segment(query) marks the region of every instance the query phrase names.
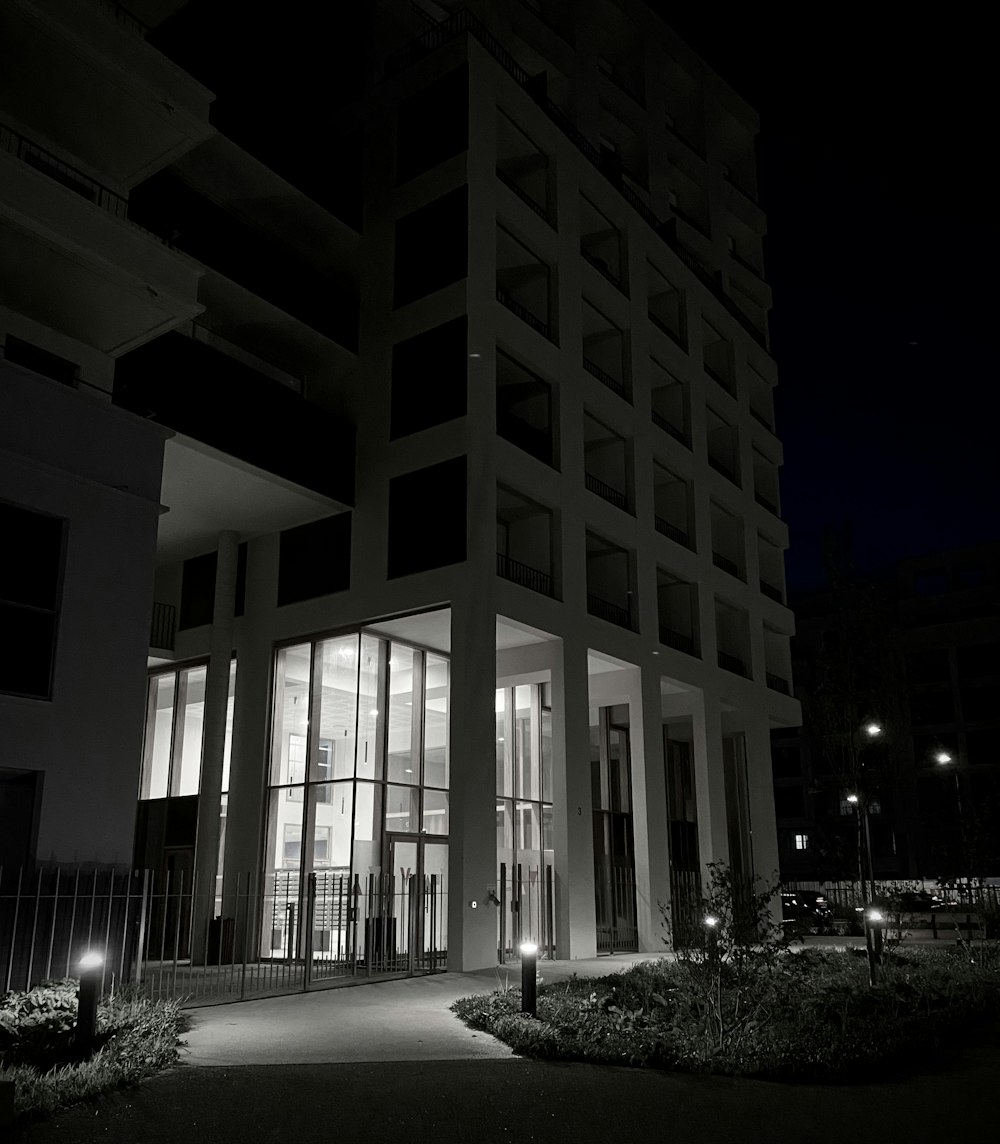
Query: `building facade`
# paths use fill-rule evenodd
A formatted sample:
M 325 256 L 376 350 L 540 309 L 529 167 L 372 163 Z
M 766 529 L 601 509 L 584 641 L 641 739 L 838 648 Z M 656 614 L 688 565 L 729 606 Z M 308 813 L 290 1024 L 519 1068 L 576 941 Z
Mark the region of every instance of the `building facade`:
M 3 0 L 2 193 L 3 479 L 0 509 L 38 567 L 0 593 L 20 639 L 3 688 L 4 800 L 23 826 L 5 862 L 133 864 L 213 889 L 203 914 L 227 916 L 233 886 L 253 887 L 253 941 L 263 960 L 339 949 L 349 912 L 388 879 L 408 903 L 407 941 L 453 969 L 490 966 L 529 937 L 560 958 L 665 946 L 665 906 L 679 928 L 694 918 L 708 861 L 728 861 L 746 878 L 778 868 L 769 733 L 799 721 L 791 683 L 778 486 L 761 210 L 755 199 L 755 114 L 642 4 L 372 4 L 348 26 L 262 28 L 223 5 Z M 401 932 L 368 928 L 365 941 L 400 944 Z M 309 883 L 312 924 L 295 921 Z M 24 650 L 45 638 L 44 664 Z

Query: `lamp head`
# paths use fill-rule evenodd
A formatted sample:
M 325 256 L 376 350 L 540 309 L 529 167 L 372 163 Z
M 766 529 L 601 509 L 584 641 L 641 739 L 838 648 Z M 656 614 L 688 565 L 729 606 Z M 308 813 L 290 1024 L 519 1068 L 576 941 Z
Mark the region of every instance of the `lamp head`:
M 97 968 L 103 964 L 104 958 L 100 953 L 93 951 L 88 951 L 82 955 L 78 963 L 80 968 L 84 970 Z
M 846 801 L 852 804 L 856 804 L 859 802 L 859 798 L 857 794 L 854 793 L 847 795 Z
M 524 942 L 519 946 L 519 950 L 522 956 L 534 956 L 537 952 L 537 944 L 530 942 Z
M 704 925 L 710 929 L 713 929 L 719 925 L 719 918 L 712 915 L 707 915 L 704 919 Z
M 952 756 L 947 752 L 942 750 L 935 753 L 934 758 L 936 763 L 940 765 L 947 765 L 953 761 Z
M 878 738 L 883 732 L 881 725 L 877 722 L 873 721 L 866 724 L 864 728 L 865 734 L 870 738 Z

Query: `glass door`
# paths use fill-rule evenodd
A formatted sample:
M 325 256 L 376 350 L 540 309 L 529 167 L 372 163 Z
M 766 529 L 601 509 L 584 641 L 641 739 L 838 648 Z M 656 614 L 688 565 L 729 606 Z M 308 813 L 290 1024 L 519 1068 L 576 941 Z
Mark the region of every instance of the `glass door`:
M 389 861 L 387 866 L 393 885 L 391 910 L 392 916 L 386 929 L 393 936 L 395 968 L 413 971 L 434 971 L 445 967 L 447 956 L 447 900 L 445 892 L 448 858 L 448 843 L 443 841 L 429 841 L 418 835 L 389 834 L 388 839 Z

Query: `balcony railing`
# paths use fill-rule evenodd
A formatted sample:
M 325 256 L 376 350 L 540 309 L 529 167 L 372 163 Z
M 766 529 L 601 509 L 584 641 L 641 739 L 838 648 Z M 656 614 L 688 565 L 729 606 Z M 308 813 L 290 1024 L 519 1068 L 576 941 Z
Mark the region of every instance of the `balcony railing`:
M 496 173 L 501 182 L 507 187 L 549 225 L 554 226 L 547 209 L 523 188 L 498 165 L 496 169 Z
M 717 652 L 717 660 L 719 667 L 723 669 L 745 677 L 748 675 L 744 661 L 740 657 L 720 649 Z
M 622 398 L 626 398 L 626 392 L 624 384 L 604 370 L 590 359 L 583 357 L 583 366 L 586 371 L 596 378 L 607 388 Z
M 726 460 L 709 453 L 708 458 L 708 462 L 711 467 L 729 480 L 738 487 L 740 487 L 740 481 L 735 471 Z
M 722 554 L 713 550 L 712 557 L 714 565 L 729 574 L 739 579 L 743 579 L 742 570 L 737 562 Z
M 97 6 L 124 27 L 143 38 L 145 38 L 149 30 L 147 26 L 116 0 L 96 0 Z
M 701 221 L 676 204 L 671 204 L 671 212 L 703 236 L 710 239 L 708 224 Z
M 686 351 L 687 348 L 685 339 L 680 329 L 674 330 L 667 322 L 651 309 L 647 309 L 649 321 L 668 337 L 680 348 Z
M 612 270 L 610 266 L 604 259 L 590 251 L 585 247 L 581 246 L 581 257 L 622 293 L 627 293 L 621 280 Z
M 151 620 L 149 647 L 174 651 L 176 627 L 176 608 L 172 605 L 160 602 L 154 602 Z
M 659 637 L 660 643 L 690 655 L 695 655 L 695 647 L 693 637 L 676 631 L 665 625 L 659 624 Z
M 617 489 L 589 473 L 585 473 L 585 481 L 587 489 L 624 511 L 628 512 L 628 501 L 626 495 Z
M 755 501 L 774 515 L 779 516 L 779 510 L 777 504 L 758 491 L 755 491 Z
M 690 547 L 690 539 L 688 533 L 664 518 L 657 515 L 654 518 L 654 524 L 657 531 L 666 536 L 673 541 L 686 547 Z
M 750 190 L 735 178 L 733 176 L 731 172 L 727 171 L 724 175 L 725 181 L 756 205 L 758 201 L 755 193 Z
M 552 437 L 551 430 L 545 430 L 534 427 L 527 422 L 506 411 L 497 410 L 497 434 L 542 462 L 551 466 L 553 462 Z
M 25 137 L 0 123 L 0 148 L 32 168 L 109 213 L 120 219 L 127 219 L 127 200 L 77 169 L 63 162 L 50 152 L 35 144 Z
M 496 289 L 497 300 L 523 321 L 547 339 L 551 340 L 551 330 L 550 326 L 517 301 L 501 287 L 498 285 Z
M 686 433 L 680 428 L 675 425 L 662 415 L 653 410 L 651 415 L 654 424 L 685 446 L 689 448 L 689 442 Z
M 772 420 L 759 410 L 751 403 L 750 408 L 750 412 L 751 416 L 770 432 L 774 433 L 774 426 Z
M 497 575 L 512 582 L 549 597 L 553 596 L 552 587 L 552 579 L 550 575 L 501 553 L 497 553 Z
M 762 594 L 774 600 L 780 604 L 784 604 L 784 596 L 782 591 L 779 587 L 761 579 L 759 583 L 760 590 Z
M 757 279 L 764 282 L 764 275 L 763 271 L 760 267 L 755 265 L 741 255 L 735 250 L 729 250 L 730 256 L 737 264 L 750 273 Z
M 789 681 L 771 672 L 767 672 L 765 676 L 766 686 L 770 689 L 787 695 L 791 692 Z
M 703 363 L 705 372 L 712 378 L 729 394 L 735 397 L 735 386 L 731 377 L 712 367 L 708 362 Z
M 614 604 L 596 595 L 587 593 L 587 606 L 589 614 L 621 627 L 631 630 L 632 626 L 629 610 Z
M 595 168 L 601 172 L 623 197 L 700 280 L 727 311 L 762 348 L 767 349 L 766 338 L 727 293 L 719 280 L 701 266 L 676 238 L 676 218 L 663 223 L 634 191 L 602 162 L 602 154 L 546 94 L 543 75 L 537 78 L 527 72 L 480 21 L 464 8 L 424 32 L 402 48 L 386 58 L 383 72 L 386 78 L 395 75 L 459 35 L 468 33 L 523 87 L 555 125 L 562 131 Z M 703 152 L 672 127 L 670 131 L 703 158 Z M 414 10 L 426 15 L 416 4 Z

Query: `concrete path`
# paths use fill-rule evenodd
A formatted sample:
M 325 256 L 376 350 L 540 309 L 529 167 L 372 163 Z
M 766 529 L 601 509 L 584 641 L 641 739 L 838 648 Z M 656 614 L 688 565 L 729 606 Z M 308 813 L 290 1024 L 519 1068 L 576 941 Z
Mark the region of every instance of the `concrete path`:
M 471 974 L 448 973 L 317 991 L 190 1010 L 191 1028 L 185 1037 L 184 1063 L 197 1066 L 222 1066 L 512 1058 L 512 1050 L 490 1036 L 470 1030 L 449 1010 L 452 1003 L 461 997 L 494 991 L 499 987 L 520 985 L 521 969 L 517 964 Z M 565 980 L 573 976 L 598 976 L 615 972 L 643 959 L 646 955 L 624 955 L 573 962 L 541 962 L 538 971 L 543 983 Z

